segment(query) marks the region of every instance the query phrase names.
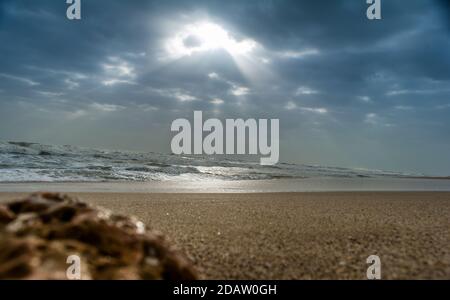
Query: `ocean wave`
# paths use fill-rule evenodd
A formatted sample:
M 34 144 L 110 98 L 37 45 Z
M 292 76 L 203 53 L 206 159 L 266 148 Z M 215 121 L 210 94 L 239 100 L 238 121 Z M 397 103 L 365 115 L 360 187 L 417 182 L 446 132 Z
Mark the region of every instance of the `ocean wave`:
M 332 177 L 353 178 L 421 176 L 402 173 L 363 169 L 355 169 L 310 165 L 299 165 L 287 163 L 281 163 L 274 166 L 262 166 L 257 162 L 234 157 L 200 156 L 179 156 L 170 154 L 148 153 L 139 153 L 127 151 L 114 151 L 79 147 L 67 145 L 46 145 L 37 143 L 21 142 L 0 142 L 0 182 L 48 182 L 89 181 L 132 181 L 197 180 L 217 179 L 224 180 L 265 180 L 285 178 Z

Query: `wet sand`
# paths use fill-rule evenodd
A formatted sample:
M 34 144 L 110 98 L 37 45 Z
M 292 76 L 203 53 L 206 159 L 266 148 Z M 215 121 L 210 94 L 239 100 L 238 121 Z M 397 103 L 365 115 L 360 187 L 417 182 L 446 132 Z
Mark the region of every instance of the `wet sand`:
M 74 193 L 80 192 L 93 193 L 189 193 L 263 193 L 308 192 L 426 192 L 450 192 L 450 180 L 441 178 L 437 179 L 425 178 L 392 178 L 388 177 L 372 178 L 351 178 L 329 177 L 314 177 L 310 178 L 301 178 L 262 180 L 199 180 L 195 181 L 189 180 L 176 180 L 133 182 L 125 181 L 103 182 L 6 182 L 0 183 L 0 192 L 29 192 L 43 190 L 55 192 L 62 191 Z
M 214 194 L 98 193 L 70 193 L 85 201 L 108 208 L 118 213 L 135 215 L 151 227 L 163 232 L 183 250 L 198 267 L 206 279 L 366 279 L 367 256 L 378 255 L 381 260 L 382 279 L 450 279 L 450 192 L 335 192 L 330 193 L 288 193 Z M 0 193 L 0 201 L 16 198 L 25 194 Z

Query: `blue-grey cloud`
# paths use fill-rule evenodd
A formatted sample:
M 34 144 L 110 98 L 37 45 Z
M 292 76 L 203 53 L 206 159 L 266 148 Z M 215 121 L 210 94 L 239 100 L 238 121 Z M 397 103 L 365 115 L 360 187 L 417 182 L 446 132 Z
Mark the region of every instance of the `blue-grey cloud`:
M 366 1 L 359 0 L 323 1 L 193 1 L 82 1 L 82 21 L 68 21 L 65 15 L 66 1 L 3 0 L 0 4 L 0 139 L 21 140 L 150 151 L 169 151 L 171 120 L 180 117 L 191 117 L 193 110 L 203 110 L 206 117 L 281 118 L 281 160 L 288 161 L 448 174 L 450 170 L 449 114 L 450 110 L 450 38 L 449 7 L 447 1 L 383 1 L 382 21 L 370 21 L 365 17 Z M 219 26 L 207 29 L 222 37 L 221 47 L 205 46 L 188 29 L 201 22 Z

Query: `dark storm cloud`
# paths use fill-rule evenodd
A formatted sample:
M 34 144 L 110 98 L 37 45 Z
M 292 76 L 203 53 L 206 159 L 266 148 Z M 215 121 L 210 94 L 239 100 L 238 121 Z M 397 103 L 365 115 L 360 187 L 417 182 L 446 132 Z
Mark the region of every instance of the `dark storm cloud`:
M 352 166 L 450 173 L 450 158 L 438 154 L 450 150 L 448 114 L 450 110 L 450 21 L 448 1 L 382 1 L 382 21 L 369 21 L 365 16 L 367 5 L 365 0 L 319 1 L 105 1 L 82 1 L 82 21 L 68 21 L 65 16 L 66 1 L 5 0 L 0 2 L 0 139 L 29 139 L 41 142 L 65 143 L 144 150 L 168 151 L 170 122 L 176 117 L 191 117 L 193 109 L 202 109 L 207 117 L 281 118 L 282 160 Z M 224 27 L 235 43 L 250 39 L 258 45 L 245 65 L 222 48 L 169 58 L 164 43 L 188 25 L 204 20 Z M 189 50 L 202 43 L 194 36 L 187 36 L 181 43 Z

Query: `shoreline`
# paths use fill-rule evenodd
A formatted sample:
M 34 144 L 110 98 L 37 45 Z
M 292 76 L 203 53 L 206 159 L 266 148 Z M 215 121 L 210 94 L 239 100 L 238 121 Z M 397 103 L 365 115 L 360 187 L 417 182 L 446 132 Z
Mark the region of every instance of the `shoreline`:
M 189 257 L 206 279 L 366 279 L 367 256 L 379 254 L 382 266 L 382 279 L 450 279 L 450 228 L 448 220 L 450 213 L 450 192 L 324 192 L 319 193 L 82 193 L 67 193 L 86 202 L 104 207 L 117 213 L 136 216 L 148 226 L 162 232 Z M 0 201 L 16 199 L 28 193 L 0 193 Z
M 412 191 L 421 192 L 445 191 L 450 192 L 450 179 L 404 178 L 336 178 L 324 177 L 322 178 L 284 179 L 258 180 L 247 180 L 243 181 L 233 180 L 204 180 L 200 181 L 178 180 L 135 182 L 125 181 L 115 182 L 37 182 L 21 183 L 6 182 L 0 183 L 0 192 L 29 192 L 46 191 L 57 192 L 61 191 L 70 192 L 83 192 L 102 193 L 106 192 L 125 193 L 270 193 L 293 192 L 404 192 Z

